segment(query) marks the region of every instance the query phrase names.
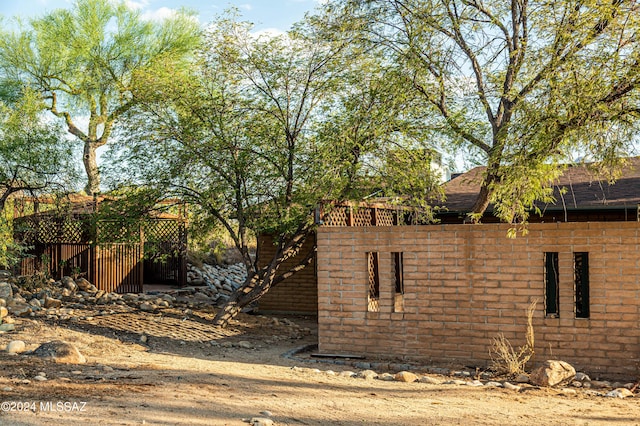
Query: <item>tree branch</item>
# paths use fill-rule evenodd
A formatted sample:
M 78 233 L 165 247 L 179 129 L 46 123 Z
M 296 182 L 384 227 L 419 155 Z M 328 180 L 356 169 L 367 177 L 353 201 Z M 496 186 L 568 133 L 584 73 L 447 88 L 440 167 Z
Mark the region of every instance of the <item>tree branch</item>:
M 75 125 L 71 116 L 69 112 L 63 111 L 58 111 L 57 106 L 57 96 L 55 92 L 51 92 L 51 104 L 49 108 L 52 113 L 57 117 L 64 118 L 70 133 L 77 137 L 81 140 L 86 143 L 91 142 L 90 138 Z

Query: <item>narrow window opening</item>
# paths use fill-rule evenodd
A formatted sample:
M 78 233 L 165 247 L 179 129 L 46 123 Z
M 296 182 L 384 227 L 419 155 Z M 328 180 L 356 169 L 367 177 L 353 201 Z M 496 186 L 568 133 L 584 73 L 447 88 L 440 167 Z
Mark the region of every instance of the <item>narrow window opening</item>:
M 367 252 L 368 276 L 368 312 L 379 312 L 379 297 L 380 293 L 379 288 L 378 252 Z
M 575 292 L 575 299 L 576 305 L 575 314 L 576 318 L 589 318 L 590 313 L 589 310 L 589 277 L 588 252 L 578 252 L 574 254 L 574 270 Z
M 400 312 L 404 311 L 404 292 L 403 269 L 403 252 L 392 252 L 392 271 L 395 283 L 394 302 L 394 312 Z
M 558 252 L 545 252 L 545 312 L 548 317 L 559 317 L 559 283 Z

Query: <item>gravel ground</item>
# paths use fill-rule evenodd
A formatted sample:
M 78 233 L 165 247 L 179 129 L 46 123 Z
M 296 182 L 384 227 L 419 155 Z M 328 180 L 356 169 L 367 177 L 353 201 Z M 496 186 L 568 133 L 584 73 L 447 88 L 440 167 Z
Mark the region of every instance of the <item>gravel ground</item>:
M 64 340 L 76 346 L 87 359 L 85 364 L 58 364 L 29 355 L 14 355 L 0 351 L 0 425 L 246 425 L 253 419 L 255 425 L 507 425 L 640 425 L 640 399 L 636 397 L 622 399 L 605 397 L 582 389 L 543 389 L 525 386 L 518 390 L 467 385 L 473 378 L 460 382 L 440 375 L 428 375 L 430 383 L 409 383 L 352 377 L 347 371 L 359 372 L 351 364 L 312 363 L 308 353 L 291 357 L 282 355 L 318 342 L 314 318 L 242 315 L 225 330 L 211 326 L 212 309 L 183 311 L 176 308 L 159 312 L 136 311 L 102 315 L 98 312 L 75 313 L 83 320 L 54 321 L 44 318 L 16 319 L 16 331 L 0 334 L 0 349 L 16 339 L 24 341 L 28 351 L 50 340 Z

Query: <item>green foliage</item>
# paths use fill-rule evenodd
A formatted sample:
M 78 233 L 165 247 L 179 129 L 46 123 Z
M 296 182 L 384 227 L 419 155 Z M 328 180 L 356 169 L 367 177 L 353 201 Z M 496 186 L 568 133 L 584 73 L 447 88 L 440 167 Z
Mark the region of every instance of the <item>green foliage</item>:
M 536 166 L 529 164 L 525 166 L 515 165 L 501 168 L 500 178 L 491 185 L 491 200 L 495 206 L 495 215 L 512 224 L 516 224 L 520 221 L 519 227 L 515 227 L 510 230 L 509 236 L 513 238 L 518 230 L 526 234 L 526 219 L 531 211 L 540 214 L 539 203 L 551 204 L 556 201 L 553 195 L 553 184 L 561 174 L 563 169 L 553 164 L 541 164 Z
M 84 164 L 88 179 L 87 194 L 99 192 L 100 177 L 94 151 L 107 143 L 117 119 L 136 102 L 132 92 L 137 72 L 148 67 L 161 66 L 168 61 L 181 62 L 189 55 L 197 42 L 200 31 L 194 17 L 186 12 L 178 14 L 160 23 L 143 20 L 138 12 L 128 8 L 124 2 L 115 3 L 108 0 L 77 0 L 71 9 L 60 9 L 30 21 L 30 25 L 15 32 L 3 31 L 0 35 L 0 64 L 3 79 L 13 85 L 28 86 L 38 93 L 49 111 L 64 122 L 71 134 L 84 144 Z M 88 121 L 83 130 L 81 124 L 88 116 Z
M 157 189 L 165 196 L 178 196 L 189 202 L 191 214 L 212 228 L 222 225 L 241 253 L 248 267 L 258 268 L 248 252 L 253 236 L 262 233 L 274 234 L 278 243 L 285 244 L 310 231 L 313 227 L 311 211 L 323 200 L 361 199 L 378 190 L 384 181 L 382 172 L 390 176 L 394 167 L 406 167 L 407 161 L 386 161 L 388 152 L 418 149 L 427 131 L 421 122 L 423 112 L 414 107 L 410 97 L 401 97 L 388 88 L 392 81 L 401 81 L 396 70 L 342 42 L 327 42 L 319 37 L 314 26 L 299 26 L 296 32 L 276 37 L 256 37 L 250 33 L 250 24 L 236 22 L 233 18 L 222 18 L 211 25 L 198 56 L 200 60 L 189 69 L 169 65 L 140 74 L 134 94 L 141 101 L 127 116 L 126 133 L 130 140 L 111 151 L 116 160 L 112 174 L 119 185 L 129 187 L 139 182 Z M 426 197 L 432 182 L 423 161 L 414 167 L 426 183 L 414 192 L 420 197 Z M 393 183 L 384 185 L 389 194 L 408 188 L 400 185 L 404 178 L 398 177 Z M 125 164 L 129 173 L 121 174 Z
M 34 194 L 44 191 L 62 187 L 73 182 L 74 176 L 74 165 L 69 165 L 72 155 L 69 143 L 63 138 L 59 127 L 44 120 L 40 113 L 41 103 L 33 91 L 27 89 L 21 92 L 12 91 L 11 96 L 0 101 L 0 162 L 3 166 L 0 170 L 0 210 L 11 194 L 21 191 L 28 191 Z
M 440 160 L 437 152 L 423 148 L 406 148 L 394 147 L 384 153 L 382 166 L 377 177 L 381 191 L 381 195 L 391 198 L 389 202 L 414 207 L 421 214 L 420 221 L 427 222 L 435 220 L 433 216 L 433 209 L 444 197 L 441 181 L 440 170 L 434 168 L 433 164 L 439 164 Z
M 10 196 L 21 192 L 26 194 L 37 195 L 44 192 L 65 190 L 74 180 L 75 170 L 70 161 L 72 157 L 70 146 L 61 135 L 59 127 L 46 122 L 40 114 L 41 104 L 33 92 L 27 89 L 21 91 L 19 87 L 3 85 L 0 91 L 0 152 L 0 224 L 0 266 L 13 266 L 23 254 L 25 247 L 14 241 L 12 221 L 13 207 Z
M 13 236 L 13 227 L 10 219 L 3 211 L 0 215 L 0 268 L 9 268 L 15 265 L 21 258 L 26 248 L 22 245 L 14 241 Z
M 566 162 L 578 153 L 610 167 L 630 152 L 636 137 L 640 104 L 640 40 L 636 36 L 640 28 L 640 15 L 636 2 L 602 2 L 598 0 L 554 2 L 545 1 L 489 2 L 454 0 L 412 0 L 400 2 L 385 0 L 342 0 L 327 3 L 322 21 L 326 37 L 352 41 L 398 65 L 421 98 L 425 107 L 431 110 L 430 127 L 437 130 L 447 145 L 459 147 L 466 156 L 479 157 L 488 168 L 472 216 L 479 219 L 491 201 L 495 202 L 496 214 L 505 221 L 525 223 L 535 201 L 548 200 L 550 184 Z

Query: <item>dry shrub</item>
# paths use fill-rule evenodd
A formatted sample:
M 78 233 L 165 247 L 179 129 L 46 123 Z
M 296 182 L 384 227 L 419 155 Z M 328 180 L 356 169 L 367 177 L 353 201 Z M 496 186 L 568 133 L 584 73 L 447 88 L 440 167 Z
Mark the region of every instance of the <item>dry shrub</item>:
M 538 300 L 534 300 L 529 306 L 527 310 L 527 319 L 526 344 L 518 349 L 514 349 L 508 339 L 501 333 L 493 339 L 490 354 L 492 360 L 491 367 L 496 373 L 510 376 L 514 376 L 524 373 L 526 365 L 534 355 L 534 342 L 533 315 Z

